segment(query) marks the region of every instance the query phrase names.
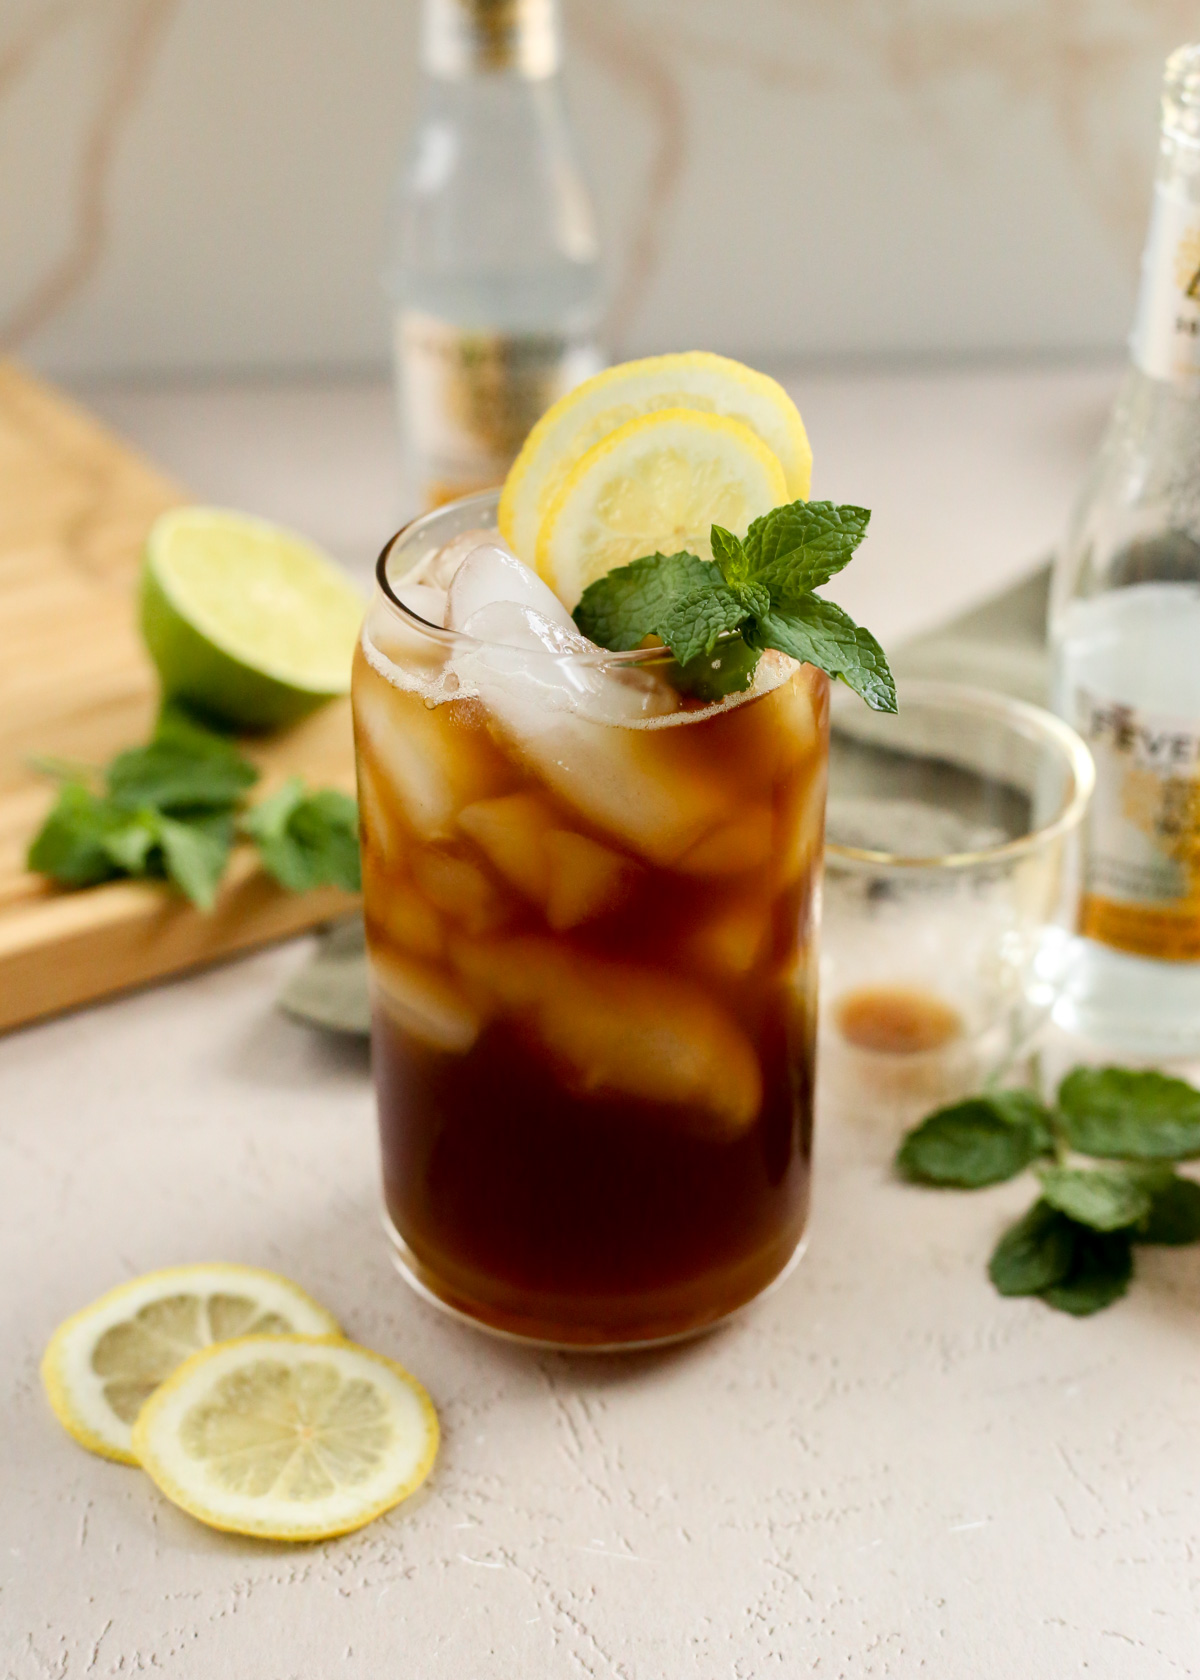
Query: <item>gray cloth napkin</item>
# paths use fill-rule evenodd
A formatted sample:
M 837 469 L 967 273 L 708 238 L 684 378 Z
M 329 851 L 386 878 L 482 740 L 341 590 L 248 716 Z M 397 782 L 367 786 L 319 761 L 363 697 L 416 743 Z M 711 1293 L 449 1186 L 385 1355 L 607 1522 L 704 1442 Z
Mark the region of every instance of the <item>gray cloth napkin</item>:
M 969 612 L 903 645 L 890 659 L 897 677 L 934 678 L 993 689 L 1036 704 L 1045 704 L 1048 693 L 1048 657 L 1045 632 L 1050 570 L 1045 564 L 1022 581 Z M 283 989 L 278 1002 L 289 1014 L 327 1029 L 361 1035 L 369 1033 L 370 1017 L 363 921 L 357 914 L 330 925 L 319 934 L 316 951 Z

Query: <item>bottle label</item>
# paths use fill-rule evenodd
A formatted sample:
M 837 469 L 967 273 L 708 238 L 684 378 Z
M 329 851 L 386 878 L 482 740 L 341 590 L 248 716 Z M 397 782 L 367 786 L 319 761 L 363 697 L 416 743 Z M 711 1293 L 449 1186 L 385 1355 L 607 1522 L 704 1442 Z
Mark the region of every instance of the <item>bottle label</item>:
M 1200 722 L 1143 711 L 1098 697 L 1078 689 L 1076 724 L 1089 745 L 1096 763 L 1096 788 L 1088 820 L 1087 859 L 1079 930 L 1086 936 L 1122 951 L 1165 961 L 1200 961 Z
M 1133 359 L 1146 375 L 1163 380 L 1192 383 L 1200 378 L 1200 206 L 1177 197 L 1164 183 L 1156 187 L 1150 228 L 1144 253 L 1137 310 L 1130 346 Z
M 603 365 L 594 343 L 557 333 L 492 333 L 466 330 L 419 311 L 404 310 L 396 318 L 396 346 L 401 375 L 404 430 L 423 504 L 430 508 L 468 493 L 500 485 L 530 429 L 552 403 Z

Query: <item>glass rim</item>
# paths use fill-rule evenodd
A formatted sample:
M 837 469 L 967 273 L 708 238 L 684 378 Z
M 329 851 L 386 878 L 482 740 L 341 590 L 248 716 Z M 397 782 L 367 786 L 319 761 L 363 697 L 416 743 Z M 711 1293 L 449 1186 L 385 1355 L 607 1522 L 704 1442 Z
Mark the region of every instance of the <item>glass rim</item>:
M 389 607 L 410 628 L 443 646 L 500 647 L 508 644 L 491 642 L 434 624 L 410 608 L 399 598 L 388 574 L 388 565 L 398 544 L 407 537 L 418 535 L 452 511 L 468 509 L 473 506 L 496 508 L 501 492 L 496 488 L 472 493 L 441 505 L 413 518 L 393 534 L 383 546 L 375 565 L 376 583 Z M 574 667 L 643 666 L 673 662 L 673 657 L 664 645 L 623 651 L 598 649 L 594 652 L 541 653 L 528 649 L 520 650 L 535 659 L 548 658 L 553 664 Z M 733 638 L 722 635 L 717 645 Z
M 897 873 L 928 871 L 962 872 L 1001 865 L 1045 848 L 1074 830 L 1083 818 L 1095 785 L 1095 766 L 1089 747 L 1072 727 L 1046 709 L 995 691 L 934 679 L 902 679 L 896 684 L 899 703 L 931 704 L 943 709 L 970 712 L 1008 726 L 1012 733 L 1056 751 L 1068 770 L 1069 782 L 1063 802 L 1052 820 L 1025 834 L 985 847 L 941 854 L 914 855 L 850 846 L 826 840 L 825 857 L 863 873 L 889 871 Z M 836 723 L 836 703 L 830 717 L 831 757 Z

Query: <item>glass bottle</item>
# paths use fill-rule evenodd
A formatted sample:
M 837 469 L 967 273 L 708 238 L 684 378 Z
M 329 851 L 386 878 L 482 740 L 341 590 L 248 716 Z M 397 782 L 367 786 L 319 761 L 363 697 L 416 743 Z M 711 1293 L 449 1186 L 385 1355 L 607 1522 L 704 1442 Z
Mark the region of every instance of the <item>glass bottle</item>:
M 561 87 L 558 0 L 423 0 L 421 105 L 397 192 L 387 283 L 394 307 L 394 346 L 409 498 L 424 508 L 500 483 L 529 429 L 551 402 L 603 365 L 597 342 L 602 296 L 595 226 L 589 194 L 576 160 Z
M 1056 565 L 1049 616 L 1058 709 L 1087 739 L 1097 763 L 1097 788 L 1087 826 L 1082 907 L 1072 969 L 1057 1015 L 1061 1024 L 1123 1054 L 1150 1059 L 1200 1055 L 1200 44 L 1176 49 L 1165 65 L 1159 161 L 1128 372 Z

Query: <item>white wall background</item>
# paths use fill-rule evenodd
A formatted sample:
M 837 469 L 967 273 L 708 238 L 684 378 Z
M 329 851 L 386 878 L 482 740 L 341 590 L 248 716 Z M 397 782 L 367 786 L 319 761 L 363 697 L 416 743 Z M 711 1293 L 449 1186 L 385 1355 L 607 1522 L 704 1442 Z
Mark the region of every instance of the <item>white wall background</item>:
M 1089 351 L 1116 346 L 1127 329 L 1154 159 L 1158 80 L 1165 51 L 1200 29 L 1200 12 L 1183 0 L 566 0 L 572 105 L 606 226 L 618 351 L 700 344 L 758 358 Z M 386 358 L 386 312 L 377 282 L 389 181 L 413 107 L 416 0 L 0 0 L 0 342 L 48 370 L 74 376 L 170 371 L 378 365 Z

